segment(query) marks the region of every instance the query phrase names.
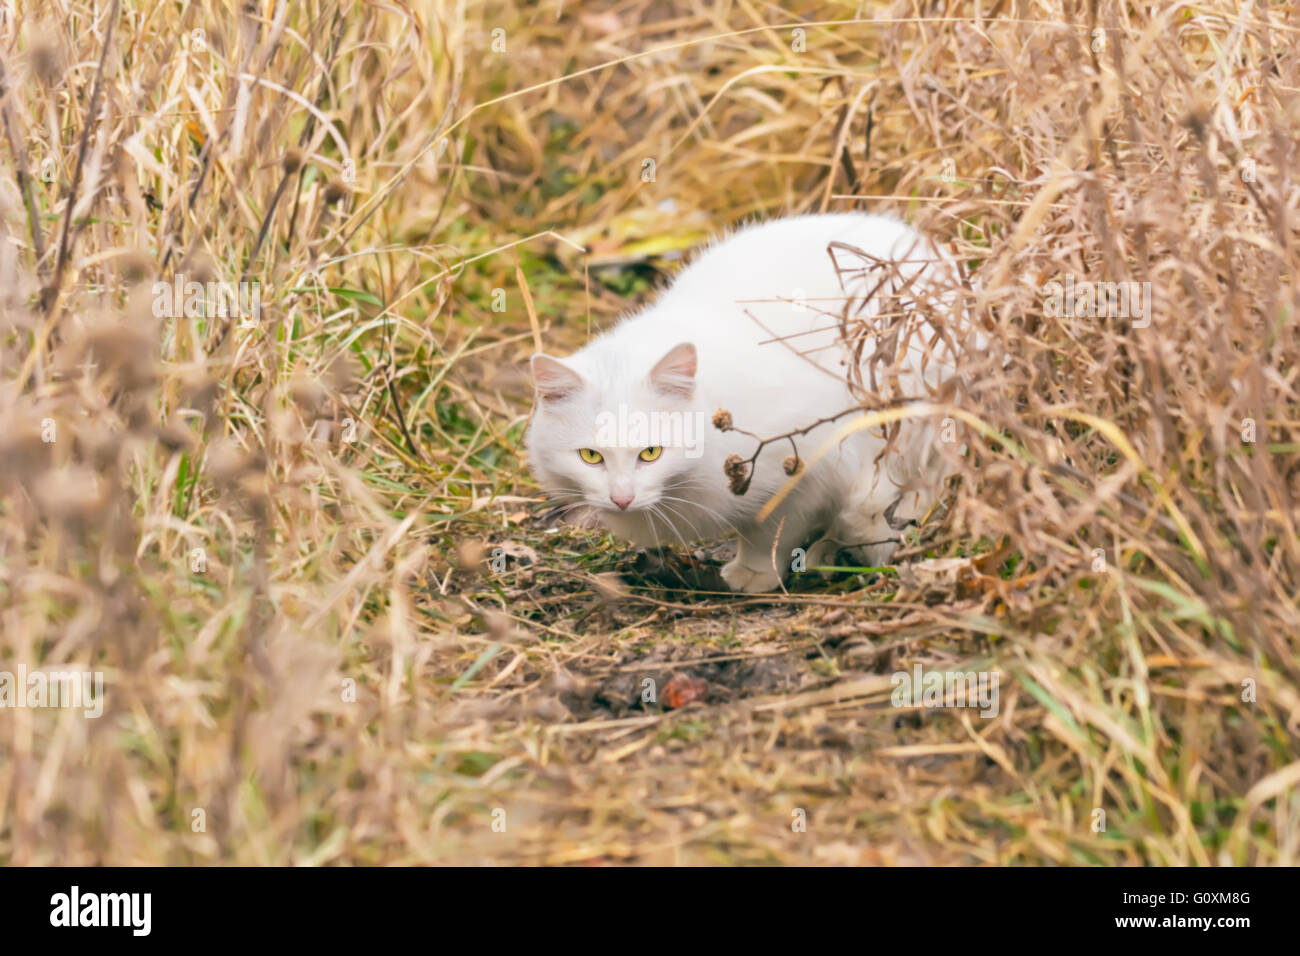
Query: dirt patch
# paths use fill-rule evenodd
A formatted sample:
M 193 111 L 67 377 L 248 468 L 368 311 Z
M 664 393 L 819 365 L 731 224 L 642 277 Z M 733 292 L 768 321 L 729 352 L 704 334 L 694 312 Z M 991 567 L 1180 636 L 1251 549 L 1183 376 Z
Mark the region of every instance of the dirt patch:
M 719 704 L 750 697 L 787 692 L 818 684 L 822 679 L 808 670 L 802 653 L 788 652 L 755 657 L 723 653 L 700 659 L 697 649 L 688 646 L 664 644 L 645 657 L 634 652 L 625 654 L 615 674 L 597 681 L 590 697 L 590 714 L 605 712 L 617 717 L 639 712 L 654 712 L 691 706 Z

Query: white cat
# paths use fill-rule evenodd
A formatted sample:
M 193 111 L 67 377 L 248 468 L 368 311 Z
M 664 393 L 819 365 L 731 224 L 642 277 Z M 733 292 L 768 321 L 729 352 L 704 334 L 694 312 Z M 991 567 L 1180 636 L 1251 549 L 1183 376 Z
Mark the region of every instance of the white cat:
M 745 494 L 735 494 L 723 467 L 730 455 L 749 460 L 762 439 L 797 431 L 862 404 L 909 397 L 922 400 L 953 374 L 958 347 L 953 330 L 966 326 L 958 304 L 958 270 L 933 244 L 899 220 L 875 215 L 847 213 L 793 217 L 745 227 L 703 250 L 652 306 L 624 319 L 567 359 L 538 354 L 531 357 L 537 404 L 526 442 L 530 465 L 549 498 L 593 510 L 613 533 L 639 544 L 657 547 L 737 531 L 738 554 L 721 572 L 733 591 L 775 590 L 806 546 L 805 566 L 832 565 L 839 550 L 874 567 L 888 560 L 898 546 L 901 526 L 922 518 L 936 501 L 947 470 L 935 444 L 939 423 L 931 419 L 905 421 L 889 453 L 880 429 L 855 431 L 814 463 L 812 454 L 852 416 L 825 423 L 795 439 L 803 465 L 802 480 L 764 522 L 757 521 L 759 510 L 789 479 L 783 463 L 794 452 L 789 439 L 767 444 L 758 456 Z M 847 380 L 853 361 L 840 330 L 844 318 L 872 325 L 858 364 L 865 387 L 855 396 Z M 723 432 L 711 423 L 719 409 L 727 410 L 734 428 Z M 880 347 L 885 361 L 866 361 Z

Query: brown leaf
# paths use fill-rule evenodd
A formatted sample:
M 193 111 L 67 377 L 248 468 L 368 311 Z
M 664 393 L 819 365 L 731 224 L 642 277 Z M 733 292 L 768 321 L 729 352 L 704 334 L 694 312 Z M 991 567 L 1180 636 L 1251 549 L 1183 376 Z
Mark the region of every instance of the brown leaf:
M 661 698 L 665 707 L 669 709 L 679 709 L 691 703 L 702 701 L 706 699 L 710 686 L 708 681 L 683 673 L 679 673 L 673 676 L 664 687 Z

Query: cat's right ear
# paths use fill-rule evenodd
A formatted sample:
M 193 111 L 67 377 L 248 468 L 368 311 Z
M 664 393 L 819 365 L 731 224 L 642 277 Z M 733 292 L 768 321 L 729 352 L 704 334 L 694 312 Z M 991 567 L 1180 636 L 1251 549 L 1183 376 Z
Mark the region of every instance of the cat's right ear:
M 531 368 L 533 381 L 538 397 L 543 400 L 555 401 L 566 397 L 581 389 L 584 383 L 581 377 L 572 369 L 561 361 L 543 353 L 536 353 L 531 358 Z
M 693 393 L 698 364 L 696 347 L 691 342 L 683 342 L 674 347 L 663 356 L 650 372 L 649 381 L 662 394 L 690 397 Z

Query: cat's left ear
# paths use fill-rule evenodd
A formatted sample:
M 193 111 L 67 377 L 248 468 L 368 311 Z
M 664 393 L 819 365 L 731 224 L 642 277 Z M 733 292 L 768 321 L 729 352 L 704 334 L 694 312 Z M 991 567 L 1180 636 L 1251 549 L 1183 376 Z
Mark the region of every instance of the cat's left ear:
M 695 346 L 688 341 L 675 346 L 663 356 L 650 372 L 649 379 L 653 387 L 662 393 L 690 397 L 693 393 L 697 368 L 697 352 Z

